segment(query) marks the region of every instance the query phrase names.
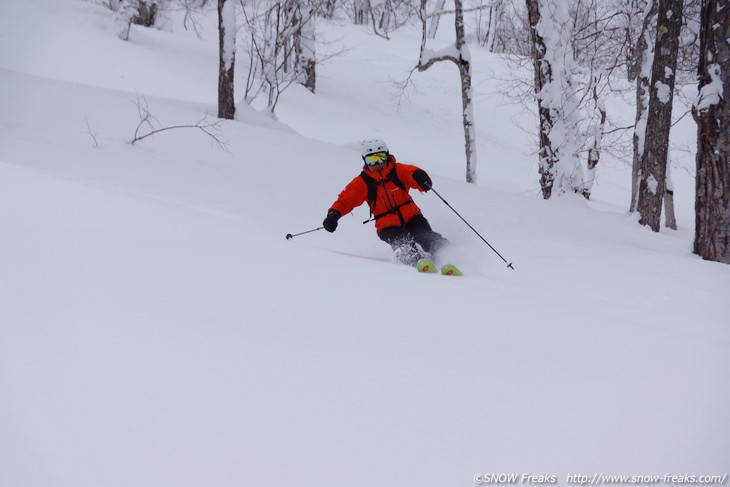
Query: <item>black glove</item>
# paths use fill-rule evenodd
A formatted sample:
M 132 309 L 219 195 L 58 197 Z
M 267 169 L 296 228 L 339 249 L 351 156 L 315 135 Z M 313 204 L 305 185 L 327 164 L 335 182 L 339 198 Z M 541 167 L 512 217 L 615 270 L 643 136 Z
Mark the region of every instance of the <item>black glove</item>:
M 432 188 L 432 182 L 430 178 L 426 172 L 420 169 L 414 171 L 412 176 L 415 182 L 419 185 L 422 190 L 426 192 Z
M 335 231 L 338 225 L 338 221 L 341 216 L 341 214 L 338 210 L 330 209 L 327 214 L 326 218 L 323 222 L 323 226 L 325 230 L 331 233 Z

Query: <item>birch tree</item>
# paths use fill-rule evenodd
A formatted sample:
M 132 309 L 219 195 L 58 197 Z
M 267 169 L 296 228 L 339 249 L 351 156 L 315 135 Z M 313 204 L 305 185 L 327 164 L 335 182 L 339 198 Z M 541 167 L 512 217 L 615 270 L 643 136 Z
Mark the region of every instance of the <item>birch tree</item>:
M 240 0 L 248 34 L 245 51 L 248 56 L 249 68 L 246 84 L 244 100 L 249 103 L 261 94 L 267 95 L 267 111 L 273 115 L 280 96 L 288 87 L 297 82 L 314 92 L 316 85 L 315 14 L 323 2 L 311 0 L 277 0 L 245 1 Z
M 657 0 L 657 26 L 646 127 L 644 148 L 640 162 L 640 180 L 637 207 L 640 215 L 639 223 L 649 227 L 657 233 L 660 229 L 660 219 L 666 187 L 668 148 L 676 70 L 680 31 L 682 23 L 682 0 Z
M 435 39 L 438 28 L 439 22 L 442 14 L 441 13 L 444 9 L 445 4 L 445 0 L 436 0 L 435 2 L 434 11 L 431 15 L 431 20 L 430 24 L 428 28 L 427 37 L 430 39 Z
M 294 13 L 295 23 L 295 29 L 293 35 L 293 40 L 295 48 L 295 70 L 298 75 L 298 81 L 310 91 L 314 94 L 316 87 L 316 56 L 314 20 L 315 8 L 312 4 L 306 0 L 300 0 Z
M 703 0 L 700 39 L 699 93 L 693 110 L 698 129 L 698 136 L 696 188 L 696 221 L 694 245 L 694 252 L 705 259 L 730 264 L 730 42 L 730 0 Z
M 471 81 L 472 77 L 470 53 L 466 44 L 462 0 L 454 0 L 455 30 L 455 44 L 439 51 L 435 52 L 425 48 L 428 35 L 427 28 L 426 0 L 421 0 L 420 14 L 422 23 L 422 37 L 419 60 L 416 68 L 420 73 L 431 67 L 434 63 L 442 61 L 451 61 L 458 67 L 461 81 L 462 113 L 462 119 L 465 141 L 466 173 L 466 181 L 470 183 L 476 183 L 477 176 L 476 169 L 477 162 L 476 145 L 476 136 L 474 124 L 473 98 Z
M 367 24 L 370 11 L 370 5 L 369 0 L 353 0 L 352 5 L 352 15 L 353 23 L 358 25 L 362 25 Z
M 567 6 L 562 0 L 526 0 L 532 43 L 532 56 L 534 71 L 534 84 L 538 107 L 539 125 L 539 169 L 541 190 L 544 199 L 549 199 L 553 194 L 582 193 L 585 189 L 584 172 L 579 159 L 580 137 L 578 118 L 578 103 L 572 77 L 574 69 L 573 54 L 571 45 L 572 23 Z
M 236 43 L 236 23 L 235 0 L 218 0 L 219 52 L 218 100 L 218 118 L 233 119 L 235 114 L 234 87 L 234 74 Z
M 503 0 L 493 0 L 486 8 L 486 25 L 484 28 L 485 32 L 482 32 L 482 18 L 484 10 L 479 10 L 478 13 L 477 30 L 478 28 L 477 36 L 479 44 L 491 52 L 494 52 L 496 39 L 497 39 L 497 28 L 498 22 L 503 13 Z

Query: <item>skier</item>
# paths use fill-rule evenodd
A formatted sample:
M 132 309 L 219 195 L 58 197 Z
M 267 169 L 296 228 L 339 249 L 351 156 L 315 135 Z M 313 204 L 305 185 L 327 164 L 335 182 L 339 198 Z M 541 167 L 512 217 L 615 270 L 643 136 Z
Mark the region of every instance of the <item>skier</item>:
M 365 164 L 362 172 L 348 184 L 328 211 L 322 227 L 329 232 L 335 232 L 339 218 L 367 201 L 380 239 L 391 245 L 396 260 L 410 266 L 417 266 L 421 259 L 427 259 L 449 242 L 441 235 L 433 231 L 429 223 L 408 193 L 410 188 L 425 192 L 432 188 L 432 181 L 425 171 L 415 166 L 397 163 L 384 141 L 377 139 L 363 141 L 361 154 Z

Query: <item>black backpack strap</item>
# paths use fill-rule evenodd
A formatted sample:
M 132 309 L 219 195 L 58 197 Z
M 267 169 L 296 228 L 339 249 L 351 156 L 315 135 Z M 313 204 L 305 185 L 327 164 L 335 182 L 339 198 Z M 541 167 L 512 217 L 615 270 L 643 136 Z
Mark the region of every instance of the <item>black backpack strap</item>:
M 390 181 L 396 186 L 402 190 L 406 191 L 406 186 L 399 178 L 396 171 L 396 165 L 385 180 L 377 182 L 363 170 L 360 175 L 366 183 L 368 190 L 368 195 L 367 200 L 370 207 L 372 208 L 377 196 L 377 189 L 379 184 L 383 184 L 388 181 Z
M 396 186 L 402 190 L 406 190 L 406 186 L 405 185 L 400 179 L 397 174 L 396 170 L 398 166 L 394 166 L 393 170 L 389 173 L 388 178 L 391 182 L 393 182 Z
M 372 220 L 377 220 L 385 216 L 390 214 L 397 213 L 402 224 L 406 224 L 402 216 L 399 211 L 401 207 L 413 203 L 413 201 L 410 197 L 408 200 L 394 207 L 387 211 L 372 217 Z
M 367 197 L 368 204 L 372 210 L 373 203 L 375 202 L 377 193 L 377 184 L 375 180 L 364 171 L 362 171 L 360 175 L 366 183 L 368 192 Z
M 366 223 L 383 217 L 389 214 L 396 213 L 398 214 L 401 220 L 402 224 L 404 223 L 399 211 L 401 207 L 414 202 L 411 199 L 383 213 L 373 216 L 372 212 L 377 196 L 378 185 L 384 184 L 388 181 L 392 182 L 397 187 L 405 191 L 406 187 L 397 174 L 395 166 L 386 179 L 381 181 L 377 182 L 363 170 L 360 175 L 366 183 L 368 192 L 367 200 L 370 210 L 370 218 L 362 223 Z

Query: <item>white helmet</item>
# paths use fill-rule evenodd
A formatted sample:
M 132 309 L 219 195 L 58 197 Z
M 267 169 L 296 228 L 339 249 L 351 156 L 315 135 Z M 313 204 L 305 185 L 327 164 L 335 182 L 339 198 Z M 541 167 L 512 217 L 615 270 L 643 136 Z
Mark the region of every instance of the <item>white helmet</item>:
M 385 142 L 379 139 L 371 139 L 363 141 L 362 146 L 361 154 L 363 158 L 368 155 L 379 152 L 390 152 Z

